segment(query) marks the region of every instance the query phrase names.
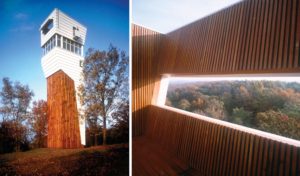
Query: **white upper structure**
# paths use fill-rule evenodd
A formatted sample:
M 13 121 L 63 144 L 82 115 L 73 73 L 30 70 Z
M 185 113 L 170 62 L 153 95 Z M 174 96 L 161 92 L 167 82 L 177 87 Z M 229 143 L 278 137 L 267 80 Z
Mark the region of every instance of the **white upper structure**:
M 82 25 L 76 21 L 59 10 L 55 8 L 53 11 L 42 24 L 40 29 L 41 35 L 41 46 L 43 50 L 43 56 L 41 60 L 42 67 L 46 78 L 50 76 L 56 72 L 60 70 L 64 71 L 74 82 L 75 86 L 77 106 L 79 114 L 80 135 L 81 139 L 81 144 L 85 145 L 86 142 L 85 137 L 85 121 L 80 114 L 81 114 L 81 105 L 77 93 L 78 87 L 80 84 L 80 79 L 82 71 L 83 55 L 83 48 L 85 41 L 86 33 L 87 29 Z

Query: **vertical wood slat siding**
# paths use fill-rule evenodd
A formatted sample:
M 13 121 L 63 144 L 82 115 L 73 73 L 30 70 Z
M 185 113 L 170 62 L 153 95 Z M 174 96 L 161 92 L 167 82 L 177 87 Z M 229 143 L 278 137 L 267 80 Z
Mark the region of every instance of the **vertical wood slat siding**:
M 134 127 L 132 131 L 134 136 L 142 135 L 145 127 L 147 112 L 147 108 L 151 103 L 152 96 L 155 79 L 155 72 L 158 62 L 157 56 L 159 47 L 159 43 L 161 39 L 161 34 L 138 26 L 136 25 L 132 25 L 132 48 L 136 48 L 132 50 L 132 91 L 132 123 Z
M 48 118 L 48 129 L 47 146 L 50 148 L 81 148 L 80 135 L 79 128 L 79 124 L 76 100 L 74 81 L 70 77 L 60 70 L 47 78 L 47 100 L 49 117 Z
M 204 174 L 209 175 L 300 175 L 300 148 L 288 145 L 254 135 L 206 122 L 150 105 L 153 89 L 153 83 L 160 78 L 161 74 L 186 74 L 195 75 L 208 74 L 289 73 L 300 72 L 300 51 L 299 47 L 300 37 L 300 0 L 283 1 L 279 0 L 245 0 L 233 6 L 181 28 L 166 35 L 159 34 L 139 26 L 133 25 L 132 55 L 133 87 L 132 99 L 133 121 L 133 136 L 142 135 L 145 129 L 147 136 L 158 142 L 167 150 Z
M 159 60 L 160 62 L 157 75 L 168 73 L 173 74 L 223 74 L 246 73 L 266 73 L 299 72 L 300 59 L 299 54 L 300 25 L 299 24 L 299 0 L 282 1 L 278 0 L 247 0 L 241 2 L 210 16 L 204 18 L 165 35 L 159 53 Z
M 177 157 L 188 164 L 192 167 L 197 169 L 204 175 L 278 175 L 282 176 L 287 175 L 299 176 L 300 152 L 299 148 L 279 142 L 267 139 L 251 134 L 215 124 L 182 114 L 181 114 L 155 106 L 151 106 L 149 110 L 149 117 L 147 124 L 146 136 L 161 146 L 165 150 L 170 151 L 171 155 Z M 173 136 L 176 136 L 176 143 Z

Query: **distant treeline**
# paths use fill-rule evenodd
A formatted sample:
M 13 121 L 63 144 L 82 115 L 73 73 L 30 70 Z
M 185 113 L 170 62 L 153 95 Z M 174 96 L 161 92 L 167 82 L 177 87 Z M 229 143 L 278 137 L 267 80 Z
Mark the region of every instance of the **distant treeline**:
M 167 96 L 166 105 L 203 115 L 230 122 L 261 130 L 295 139 L 300 140 L 300 84 L 296 82 L 268 81 L 217 81 L 213 82 L 197 82 L 173 83 L 170 84 Z

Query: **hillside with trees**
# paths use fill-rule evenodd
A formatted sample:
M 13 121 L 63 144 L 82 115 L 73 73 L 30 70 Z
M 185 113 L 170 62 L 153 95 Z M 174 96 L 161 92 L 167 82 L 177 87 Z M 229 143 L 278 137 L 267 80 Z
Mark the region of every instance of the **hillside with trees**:
M 43 100 L 33 101 L 34 97 L 34 93 L 29 86 L 18 81 L 13 81 L 8 78 L 2 78 L 2 82 L 0 88 L 0 175 L 128 175 L 129 171 L 129 150 L 128 146 L 129 140 L 129 106 L 128 57 L 125 52 L 121 51 L 116 47 L 110 45 L 107 51 L 102 51 L 93 49 L 89 49 L 83 64 L 83 83 L 79 88 L 78 94 L 83 107 L 83 112 L 81 117 L 85 119 L 87 123 L 86 130 L 86 147 L 77 149 L 59 149 L 47 148 L 48 122 L 49 116 L 47 102 Z
M 201 81 L 193 82 L 172 82 L 170 83 L 167 95 L 166 105 L 202 115 L 257 129 L 279 135 L 298 140 L 300 140 L 300 84 L 296 82 L 270 81 L 265 80 L 263 81 L 219 81 L 205 82 Z
M 93 49 L 89 49 L 83 64 L 83 83 L 79 89 L 79 94 L 81 102 L 84 107 L 84 117 L 87 122 L 87 137 L 87 147 L 94 145 L 105 144 L 128 143 L 129 139 L 129 94 L 128 71 L 128 57 L 125 52 L 119 50 L 116 46 L 110 45 L 107 51 L 101 51 Z M 34 98 L 34 93 L 29 86 L 18 81 L 13 81 L 6 77 L 2 79 L 0 90 L 0 154 L 5 153 L 19 151 L 25 151 L 30 149 L 47 147 L 48 115 L 47 102 L 43 100 L 32 101 Z

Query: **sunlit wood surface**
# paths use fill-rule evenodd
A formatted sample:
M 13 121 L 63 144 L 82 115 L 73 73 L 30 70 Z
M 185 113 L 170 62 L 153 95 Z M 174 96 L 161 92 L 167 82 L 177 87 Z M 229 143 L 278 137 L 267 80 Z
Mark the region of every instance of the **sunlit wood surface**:
M 149 117 L 147 121 L 146 136 L 149 140 L 156 144 L 164 151 L 182 161 L 190 167 L 198 170 L 206 175 L 295 175 L 299 175 L 300 167 L 300 148 L 290 145 L 237 130 L 227 127 L 202 120 L 155 106 L 151 106 L 149 110 Z M 139 150 L 138 145 L 133 147 Z
M 132 148 L 133 153 L 132 158 L 133 156 L 133 175 L 146 176 L 152 176 L 156 175 L 161 176 L 174 176 L 181 175 L 190 176 L 194 175 L 201 176 L 202 174 L 196 170 L 189 167 L 173 155 L 171 155 L 167 152 L 163 150 L 160 146 L 156 144 L 148 138 L 144 137 L 134 137 L 133 140 L 133 150 Z
M 173 74 L 227 74 L 250 73 L 299 72 L 300 62 L 300 52 L 299 48 L 300 38 L 300 0 L 294 0 L 284 1 L 280 0 L 246 0 L 213 14 L 165 35 L 160 45 L 159 56 L 159 62 L 157 65 L 158 74 L 170 73 Z M 142 43 L 147 43 L 147 37 L 145 37 Z
M 132 44 L 132 57 L 134 58 L 132 64 L 132 119 L 133 119 L 132 123 L 134 127 L 132 131 L 133 136 L 138 136 L 143 134 L 146 122 L 144 117 L 146 117 L 147 113 L 146 106 L 150 105 L 152 97 L 152 92 L 154 87 L 156 70 L 159 62 L 158 57 L 158 52 L 162 35 L 156 32 L 134 25 L 132 27 L 132 35 L 133 39 Z
M 47 78 L 47 93 L 48 115 L 48 127 L 47 146 L 51 148 L 78 148 L 82 147 L 80 141 L 79 125 L 77 108 L 76 101 L 74 81 L 70 77 L 60 70 Z

